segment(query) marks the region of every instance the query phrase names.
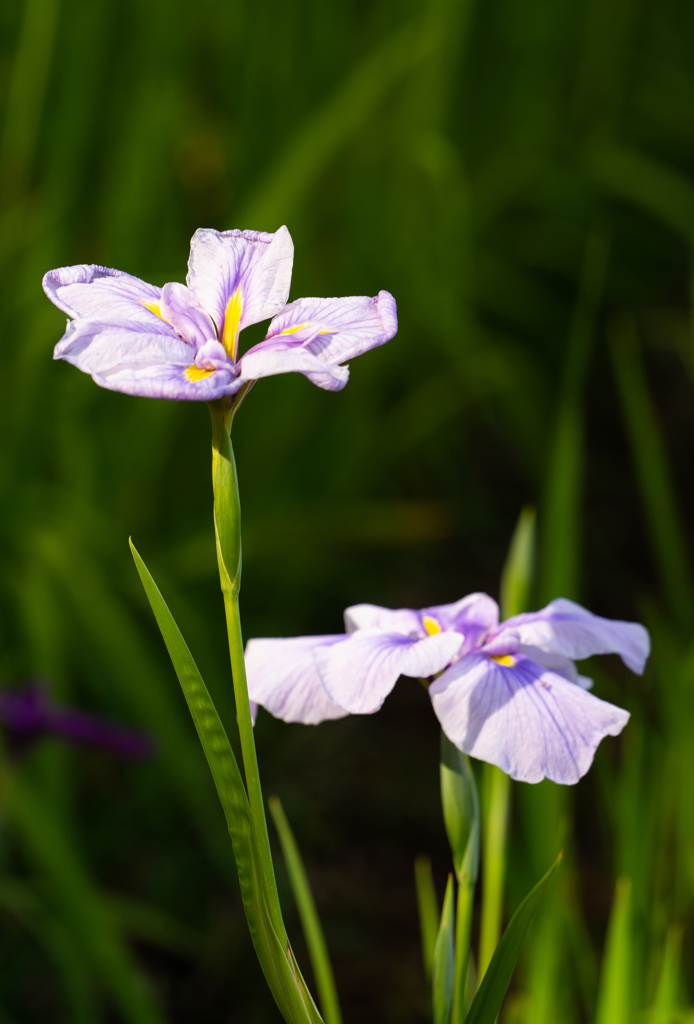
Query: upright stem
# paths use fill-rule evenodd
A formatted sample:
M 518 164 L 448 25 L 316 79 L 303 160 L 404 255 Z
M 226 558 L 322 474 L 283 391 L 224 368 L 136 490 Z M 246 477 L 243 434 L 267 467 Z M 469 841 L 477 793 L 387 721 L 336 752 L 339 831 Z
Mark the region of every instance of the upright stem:
M 479 964 L 479 977 L 483 977 L 499 941 L 501 930 L 506 859 L 506 845 L 510 796 L 510 778 L 498 768 L 492 765 L 486 765 L 485 831 L 486 835 L 483 850 L 482 908 L 481 917 Z
M 232 415 L 231 409 L 221 402 L 210 403 L 213 429 L 213 467 L 214 513 L 219 574 L 225 609 L 232 675 L 243 764 L 254 836 L 258 847 L 274 927 L 280 941 L 286 944 L 286 935 L 280 909 L 272 860 L 255 744 L 245 668 L 244 649 L 239 607 L 241 572 L 240 508 L 238 482 L 234 457 L 229 434 Z

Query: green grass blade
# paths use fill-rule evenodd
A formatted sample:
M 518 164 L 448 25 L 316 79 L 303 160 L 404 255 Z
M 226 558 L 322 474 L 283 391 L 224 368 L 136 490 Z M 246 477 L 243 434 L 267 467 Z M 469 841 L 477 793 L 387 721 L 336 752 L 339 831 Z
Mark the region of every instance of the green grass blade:
M 608 929 L 605 952 L 603 959 L 596 1015 L 596 1024 L 629 1024 L 633 1020 L 631 1000 L 632 965 L 633 947 L 631 902 L 632 904 L 632 888 L 630 879 L 622 878 L 617 883 Z
M 453 918 L 453 905 L 454 885 L 453 876 L 449 874 L 435 949 L 433 972 L 433 1010 L 434 1024 L 448 1024 L 451 1014 L 455 977 L 454 923 Z
M 27 780 L 19 775 L 6 780 L 5 795 L 11 819 L 18 830 L 30 855 L 45 878 L 52 896 L 80 946 L 81 954 L 91 965 L 128 1024 L 163 1024 L 163 1018 L 128 949 L 114 929 L 102 900 L 69 837 L 60 823 Z
M 294 836 L 279 799 L 277 796 L 269 798 L 268 804 L 279 836 L 290 881 L 302 924 L 317 985 L 320 1004 L 326 1024 L 342 1024 L 342 1017 L 333 972 L 323 931 L 300 853 Z
M 465 1020 L 465 1024 L 494 1024 L 500 1009 L 509 984 L 525 937 L 551 881 L 561 862 L 561 852 L 549 870 L 525 898 L 514 914 L 494 954 Z
M 663 587 L 673 612 L 681 625 L 689 630 L 694 621 L 694 604 L 685 531 L 674 486 L 664 439 L 651 397 L 633 323 L 622 320 L 611 323 L 610 343 L 619 396 L 650 530 L 655 559 Z
M 440 914 L 433 878 L 431 862 L 429 857 L 421 855 L 415 859 L 414 868 L 422 947 L 423 960 L 425 975 L 429 982 L 432 977 L 435 950 Z
M 252 825 L 248 800 L 239 769 L 226 733 L 209 694 L 190 652 L 157 586 L 131 541 L 130 546 L 136 566 L 182 688 L 211 771 L 226 818 L 234 850 L 245 913 L 257 955 L 269 986 L 285 1019 L 292 1022 L 317 1022 L 321 1019 L 306 989 L 289 948 L 285 933 L 278 937 L 273 925 L 257 841 Z
M 530 597 L 534 579 L 536 546 L 536 509 L 531 506 L 525 506 L 521 512 L 511 542 L 506 562 L 502 571 L 500 590 L 500 610 L 502 620 L 530 609 Z
M 673 925 L 668 930 L 660 973 L 653 1006 L 649 1024 L 673 1024 L 676 1018 L 679 1002 L 680 967 L 681 959 L 683 932 L 682 928 Z

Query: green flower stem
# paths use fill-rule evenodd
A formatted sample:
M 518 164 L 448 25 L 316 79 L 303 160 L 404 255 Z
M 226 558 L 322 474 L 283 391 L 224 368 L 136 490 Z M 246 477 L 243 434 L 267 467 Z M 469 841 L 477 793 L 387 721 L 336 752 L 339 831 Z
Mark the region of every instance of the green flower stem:
M 213 467 L 214 515 L 220 583 L 224 600 L 233 684 L 243 764 L 253 829 L 258 847 L 273 925 L 280 941 L 286 944 L 286 934 L 281 914 L 271 853 L 252 724 L 245 667 L 244 648 L 239 609 L 239 597 L 241 573 L 240 507 L 238 481 L 230 434 L 232 411 L 224 401 L 209 403 L 213 429 Z
M 498 768 L 487 764 L 485 775 L 486 790 L 484 825 L 486 835 L 483 850 L 483 882 L 479 960 L 479 976 L 483 977 L 498 944 L 501 932 L 506 861 L 506 848 L 510 795 L 510 778 Z
M 451 1016 L 451 1024 L 463 1024 L 467 1010 L 466 989 L 467 985 L 472 918 L 474 903 L 475 879 L 468 877 L 462 871 L 458 880 L 455 938 L 455 984 Z

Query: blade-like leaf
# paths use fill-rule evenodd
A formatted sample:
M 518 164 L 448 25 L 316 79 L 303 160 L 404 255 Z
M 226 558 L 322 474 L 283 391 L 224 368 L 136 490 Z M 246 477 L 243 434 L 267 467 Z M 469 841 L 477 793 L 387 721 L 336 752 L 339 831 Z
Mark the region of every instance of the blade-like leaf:
M 180 683 L 208 762 L 226 818 L 235 856 L 244 908 L 255 949 L 268 984 L 285 1019 L 290 1022 L 317 1024 L 321 1019 L 296 968 L 285 932 L 278 936 L 272 923 L 256 837 L 252 827 L 247 795 L 233 751 L 205 684 L 178 627 L 154 581 L 131 541 L 130 546 L 136 566 Z
M 526 897 L 517 909 L 504 933 L 485 974 L 465 1020 L 465 1024 L 494 1024 L 512 976 L 524 939 L 550 883 L 561 862 L 562 856 L 561 851 L 548 871 Z
M 500 591 L 500 600 L 501 618 L 505 619 L 528 610 L 531 589 L 534 577 L 536 542 L 536 509 L 531 506 L 526 506 L 521 511 L 511 542 L 506 562 L 502 571 Z
M 456 748 L 442 731 L 441 736 L 440 774 L 441 794 L 445 827 L 453 855 L 457 876 L 464 868 L 468 879 L 476 882 L 478 867 L 479 833 L 479 805 L 476 785 L 469 759 Z
M 626 1024 L 633 1019 L 631 1011 L 631 977 L 633 946 L 631 903 L 632 886 L 630 879 L 622 878 L 617 881 L 608 930 L 602 968 L 596 1015 L 596 1024 Z
M 455 963 L 453 905 L 454 885 L 453 876 L 449 875 L 435 950 L 433 970 L 433 1008 L 434 1024 L 449 1024 L 453 998 Z
M 423 960 L 426 979 L 431 981 L 440 912 L 438 905 L 433 878 L 430 858 L 423 856 L 418 856 L 415 860 L 414 869 L 422 945 Z
M 290 826 L 278 797 L 274 796 L 268 802 L 275 826 L 279 836 L 290 881 L 302 924 L 317 985 L 320 1003 L 326 1024 L 342 1024 L 342 1018 L 331 964 L 323 931 L 300 853 Z

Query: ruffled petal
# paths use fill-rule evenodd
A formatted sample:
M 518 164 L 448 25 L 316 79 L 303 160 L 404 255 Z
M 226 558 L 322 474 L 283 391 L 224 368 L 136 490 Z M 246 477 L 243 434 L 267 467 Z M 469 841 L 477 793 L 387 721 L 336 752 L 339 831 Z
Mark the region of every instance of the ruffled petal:
M 162 290 L 122 271 L 95 265 L 77 265 L 49 271 L 43 278 L 43 288 L 50 300 L 70 317 L 104 321 L 114 320 L 125 321 L 133 320 L 147 325 L 154 334 L 164 326 L 156 311 Z
M 465 753 L 496 765 L 516 780 L 534 783 L 546 778 L 561 784 L 574 784 L 588 771 L 599 743 L 607 735 L 618 735 L 629 720 L 629 712 L 598 699 L 584 689 L 526 658 L 518 657 L 511 666 L 501 665 L 480 654 L 471 654 L 458 661 L 433 682 L 429 691 L 435 712 L 446 735 Z
M 420 614 L 428 620 L 430 631 L 432 622 L 436 624 L 443 630 L 454 630 L 465 635 L 465 640 L 462 653 L 467 654 L 480 645 L 489 631 L 497 627 L 499 615 L 498 605 L 492 598 L 483 593 L 473 593 L 454 603 L 426 608 Z
M 259 379 L 263 377 L 289 372 L 298 372 L 304 374 L 313 383 L 326 390 L 341 390 L 347 382 L 349 375 L 348 367 L 327 365 L 305 349 L 285 347 L 275 349 L 256 346 L 243 356 L 239 361 L 242 382 L 246 382 Z
M 357 296 L 341 298 L 302 298 L 288 305 L 271 323 L 267 337 L 258 348 L 280 341 L 304 348 L 328 363 L 341 363 L 389 341 L 397 332 L 396 304 L 392 294 L 382 290 L 376 297 Z
M 426 633 L 422 628 L 420 615 L 415 611 L 408 609 L 395 610 L 369 604 L 359 604 L 346 609 L 344 613 L 345 626 L 348 633 L 352 633 L 358 629 L 373 628 L 400 633 L 404 636 L 415 637 L 421 637 Z
M 80 320 L 69 323 L 65 336 L 55 347 L 54 358 L 64 359 L 90 375 L 101 387 L 129 394 L 156 398 L 207 401 L 235 393 L 241 385 L 232 363 L 214 372 L 201 371 L 194 365 L 195 353 L 192 347 L 178 337 L 171 327 L 168 334 L 150 334 L 146 326 L 135 322 L 107 323 Z
M 317 724 L 325 720 L 342 718 L 349 713 L 333 703 L 323 687 L 314 662 L 313 653 L 318 647 L 328 647 L 346 639 L 344 634 L 302 637 L 287 639 L 260 639 L 248 641 L 245 656 L 249 695 L 253 704 L 262 706 L 274 716 L 286 722 L 300 722 L 304 724 Z
M 198 229 L 192 237 L 187 284 L 217 325 L 219 336 L 228 352 L 240 329 L 273 316 L 283 308 L 288 298 L 293 260 L 293 244 L 286 226 L 274 233 L 234 230 L 221 232 L 211 229 Z
M 506 645 L 510 651 L 519 645 L 539 647 L 575 660 L 580 660 L 596 654 L 617 653 L 632 671 L 641 674 L 650 651 L 650 642 L 647 630 L 641 624 L 606 619 L 595 615 L 568 599 L 561 598 L 552 602 L 541 611 L 522 614 L 511 618 L 502 623 L 493 638 L 495 646 Z
M 215 326 L 211 318 L 202 308 L 193 292 L 181 283 L 167 283 L 162 289 L 159 307 L 161 316 L 173 327 L 175 331 L 197 350 L 210 341 L 216 341 L 217 336 Z
M 463 641 L 462 636 L 453 632 L 441 633 L 421 639 L 411 639 L 400 634 L 376 629 L 364 629 L 353 633 L 343 642 L 332 647 L 317 648 L 313 654 L 323 685 L 334 702 L 352 713 L 373 713 L 379 709 L 401 675 L 426 678 L 435 674 L 447 666 L 459 651 Z

